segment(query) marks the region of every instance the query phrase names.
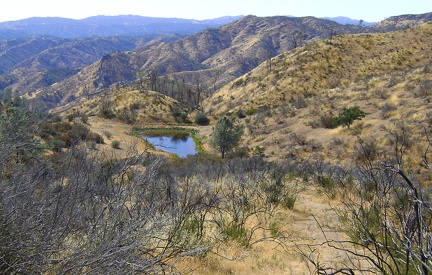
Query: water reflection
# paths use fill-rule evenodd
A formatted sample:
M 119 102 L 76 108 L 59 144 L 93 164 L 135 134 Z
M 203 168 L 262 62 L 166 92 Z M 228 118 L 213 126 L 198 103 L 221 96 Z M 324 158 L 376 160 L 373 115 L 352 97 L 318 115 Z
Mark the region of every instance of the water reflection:
M 161 150 L 178 155 L 181 158 L 185 158 L 189 155 L 193 155 L 197 154 L 196 146 L 194 140 L 188 135 L 177 135 L 175 136 L 161 136 L 153 137 L 143 136 L 143 138 L 153 145 L 156 149 Z

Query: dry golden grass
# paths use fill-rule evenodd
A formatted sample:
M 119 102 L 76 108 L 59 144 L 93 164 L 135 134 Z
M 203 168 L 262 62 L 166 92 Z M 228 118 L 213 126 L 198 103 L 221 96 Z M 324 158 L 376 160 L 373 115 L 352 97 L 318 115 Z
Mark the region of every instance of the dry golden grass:
M 423 25 L 402 31 L 382 34 L 365 34 L 338 36 L 327 40 L 314 43 L 293 52 L 283 54 L 273 59 L 273 67 L 271 71 L 265 63 L 221 89 L 205 102 L 206 111 L 219 116 L 228 113 L 235 113 L 239 110 L 257 110 L 239 122 L 246 128 L 243 144 L 251 150 L 257 146 L 264 147 L 266 155 L 272 160 L 279 160 L 287 157 L 308 158 L 318 154 L 330 159 L 342 159 L 352 155 L 359 138 L 366 140 L 374 139 L 378 144 L 385 145 L 391 130 L 400 129 L 399 123 L 403 121 L 419 148 L 411 152 L 417 154 L 415 162 L 420 162 L 420 148 L 425 149 L 424 129 L 430 127 L 432 84 L 432 24 L 428 23 Z M 343 107 L 350 107 L 356 105 L 366 112 L 366 116 L 361 122 L 355 122 L 351 128 L 325 129 L 320 121 L 323 115 L 336 116 Z M 299 138 L 304 141 L 299 143 Z
M 328 238 L 336 239 L 346 239 L 345 235 L 341 233 L 339 219 L 331 207 L 341 206 L 337 199 L 331 200 L 314 187 L 307 187 L 298 197 L 294 209 L 290 210 L 279 209 L 272 219 L 280 231 L 288 232 L 286 239 L 280 240 L 282 246 L 272 241 L 260 242 L 255 244 L 250 248 L 246 249 L 233 243 L 224 244 L 213 250 L 204 258 L 194 258 L 186 260 L 179 265 L 179 269 L 190 274 L 237 274 L 241 275 L 270 274 L 310 274 L 313 269 L 309 270 L 307 260 L 300 250 L 321 263 L 339 268 L 352 257 L 323 244 L 326 240 L 320 228 L 324 229 Z M 313 247 L 314 253 L 309 250 L 309 246 Z
M 53 112 L 61 113 L 65 116 L 72 113 L 85 114 L 92 116 L 102 116 L 101 111 L 104 102 L 109 108 L 112 113 L 113 117 L 127 122 L 126 117 L 132 118 L 133 122 L 152 124 L 171 123 L 176 123 L 171 110 L 179 105 L 174 99 L 156 92 L 148 91 L 141 91 L 137 90 L 132 87 L 123 88 L 111 90 L 105 93 L 89 97 L 81 97 L 79 101 L 75 102 L 70 106 L 67 105 L 53 110 Z
M 424 128 L 429 131 L 432 124 L 431 100 L 432 90 L 432 24 L 426 24 L 409 30 L 385 34 L 339 36 L 329 40 L 315 43 L 291 53 L 280 55 L 274 59 L 272 71 L 265 64 L 223 88 L 205 103 L 205 110 L 212 116 L 212 124 L 222 115 L 242 110 L 250 113 L 239 121 L 246 129 L 241 143 L 252 152 L 256 146 L 263 147 L 269 160 L 278 161 L 288 158 L 307 159 L 321 157 L 333 162 L 348 163 L 355 160 L 355 153 L 359 138 L 383 148 L 389 149 L 394 145 L 388 141 L 390 133 L 405 127 L 413 142 L 408 151 L 407 165 L 412 168 L 417 167 L 412 173 L 421 174 L 420 161 L 425 148 Z M 325 240 L 317 220 L 331 239 L 347 239 L 342 232 L 338 218 L 329 205 L 330 200 L 318 189 L 309 187 L 300 193 L 293 210 L 280 210 L 273 218 L 281 229 L 290 234 L 283 242 L 284 246 L 278 246 L 273 242 L 261 242 L 247 249 L 232 243 L 224 244 L 204 258 L 193 258 L 182 263 L 179 269 L 195 274 L 310 274 L 304 259 L 298 251 L 299 247 L 310 253 L 307 245 L 317 245 L 312 257 L 320 262 L 340 266 L 348 261 L 349 257 L 326 246 L 320 246 Z M 136 123 L 144 125 L 175 123 L 169 109 L 177 103 L 158 94 L 133 91 L 119 91 L 110 96 L 113 108 L 118 113 L 138 102 Z M 134 141 L 128 134 L 132 126 L 118 121 L 90 117 L 90 129 L 103 135 L 106 130 L 112 133 L 111 139 L 122 141 L 121 150 L 114 150 L 108 145 L 98 145 L 100 150 L 110 150 L 120 154 L 133 145 L 146 151 L 145 143 Z M 325 114 L 335 116 L 342 108 L 358 105 L 367 114 L 364 119 L 353 124 L 350 129 L 345 128 L 327 129 L 321 125 L 320 118 Z M 97 115 L 99 97 L 78 107 L 74 111 Z M 199 135 L 207 149 L 212 130 L 212 125 L 199 128 Z M 336 199 L 330 202 L 336 207 L 340 204 Z

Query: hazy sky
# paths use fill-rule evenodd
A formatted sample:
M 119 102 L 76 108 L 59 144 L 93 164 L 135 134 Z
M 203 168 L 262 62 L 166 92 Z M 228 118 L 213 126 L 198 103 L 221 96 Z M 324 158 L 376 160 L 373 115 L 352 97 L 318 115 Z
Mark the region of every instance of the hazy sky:
M 156 17 L 172 17 L 192 19 L 211 19 L 223 16 L 248 15 L 266 16 L 285 15 L 325 17 L 345 16 L 355 19 L 362 19 L 369 22 L 380 21 L 391 16 L 406 14 L 416 14 L 432 12 L 432 0 L 259 0 L 149 0 L 1 0 L 3 4 L 0 9 L 0 22 L 35 17 L 63 17 L 77 19 L 98 15 L 125 15 L 129 14 Z

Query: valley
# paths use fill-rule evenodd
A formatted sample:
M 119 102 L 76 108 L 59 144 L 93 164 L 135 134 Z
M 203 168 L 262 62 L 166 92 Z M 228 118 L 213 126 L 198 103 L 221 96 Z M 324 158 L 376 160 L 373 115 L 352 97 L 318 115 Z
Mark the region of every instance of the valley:
M 192 33 L 154 33 L 150 35 L 71 38 L 17 38 L 0 40 L 0 151 L 1 190 L 0 214 L 0 273 L 93 274 L 414 274 L 431 272 L 432 266 L 430 253 L 432 212 L 430 208 L 431 191 L 432 75 L 432 12 L 420 15 L 395 16 L 369 26 L 339 24 L 330 20 L 311 17 L 268 17 L 246 16 Z M 173 134 L 182 129 L 191 134 L 197 144 L 197 155 L 182 157 L 159 150 L 147 143 L 140 133 L 147 129 Z

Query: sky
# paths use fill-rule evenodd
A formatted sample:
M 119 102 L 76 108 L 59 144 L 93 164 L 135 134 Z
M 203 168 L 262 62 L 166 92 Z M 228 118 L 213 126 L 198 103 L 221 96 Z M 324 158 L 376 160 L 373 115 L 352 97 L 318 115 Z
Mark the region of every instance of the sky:
M 226 16 L 248 15 L 265 16 L 304 16 L 327 17 L 345 16 L 352 19 L 363 20 L 367 22 L 377 22 L 392 16 L 407 14 L 418 14 L 432 12 L 432 0 L 210 0 L 86 0 L 0 0 L 3 4 L 0 10 L 0 22 L 23 19 L 31 17 L 62 17 L 74 19 L 79 19 L 99 15 L 137 15 L 155 17 L 170 17 L 203 20 Z

